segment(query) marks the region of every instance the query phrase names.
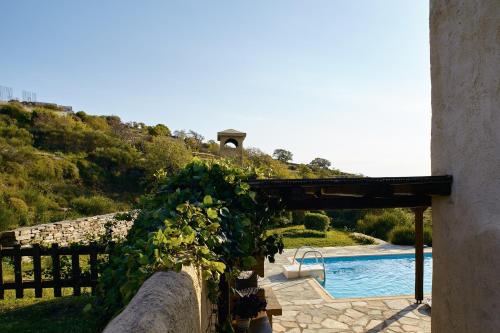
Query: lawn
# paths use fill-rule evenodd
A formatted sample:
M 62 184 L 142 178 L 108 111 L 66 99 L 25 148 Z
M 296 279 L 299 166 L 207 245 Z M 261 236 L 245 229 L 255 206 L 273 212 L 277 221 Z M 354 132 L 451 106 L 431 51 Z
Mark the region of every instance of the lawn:
M 15 299 L 15 292 L 12 290 L 5 291 L 5 299 L 0 301 L 0 332 L 5 333 L 31 332 L 36 333 L 90 333 L 101 332 L 105 323 L 96 316 L 92 314 L 86 314 L 83 310 L 86 305 L 93 302 L 94 298 L 89 295 L 75 296 L 71 296 L 71 289 L 67 288 L 62 288 L 63 297 L 55 298 L 51 289 L 44 289 L 43 294 L 43 298 L 38 299 L 34 297 L 34 290 L 29 289 L 24 291 L 24 298 L 20 299 Z M 13 274 L 12 266 L 5 262 L 3 263 L 4 273 L 4 281 L 13 281 Z M 23 270 L 28 269 L 33 265 L 23 263 Z
M 327 247 L 357 245 L 364 244 L 359 241 L 352 238 L 349 232 L 334 229 L 323 233 L 318 231 L 305 229 L 304 225 L 295 225 L 293 226 L 271 229 L 267 231 L 267 234 L 279 234 L 283 236 L 285 248 L 298 248 L 302 246 Z
M 6 292 L 6 300 L 0 300 L 0 332 L 5 333 L 31 332 L 35 333 L 92 333 L 101 331 L 105 323 L 101 323 L 95 316 L 84 314 L 83 309 L 87 304 L 93 301 L 93 297 L 87 295 L 75 297 L 69 296 L 55 298 L 50 295 L 45 296 L 41 299 L 34 298 L 34 292 L 25 291 L 25 298 L 21 299 L 15 299 L 13 294 Z

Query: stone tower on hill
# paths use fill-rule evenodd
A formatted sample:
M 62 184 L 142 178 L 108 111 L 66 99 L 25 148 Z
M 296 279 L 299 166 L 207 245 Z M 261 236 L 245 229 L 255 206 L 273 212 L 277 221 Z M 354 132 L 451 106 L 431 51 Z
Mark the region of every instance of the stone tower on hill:
M 222 157 L 229 158 L 237 160 L 241 165 L 243 161 L 243 142 L 247 134 L 233 129 L 228 129 L 217 133 L 217 138 L 220 143 L 220 147 L 219 154 Z

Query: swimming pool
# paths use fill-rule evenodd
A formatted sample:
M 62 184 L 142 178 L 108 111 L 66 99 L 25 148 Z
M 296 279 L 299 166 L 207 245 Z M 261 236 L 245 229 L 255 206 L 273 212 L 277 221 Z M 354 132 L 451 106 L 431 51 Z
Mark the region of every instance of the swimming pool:
M 415 258 L 414 254 L 396 254 L 392 255 L 377 255 L 345 257 L 325 257 L 326 279 L 323 287 L 335 298 L 351 298 L 404 295 L 412 295 L 415 291 Z M 424 293 L 431 293 L 432 273 L 432 253 L 424 253 Z M 303 263 L 315 263 L 315 258 L 307 258 Z

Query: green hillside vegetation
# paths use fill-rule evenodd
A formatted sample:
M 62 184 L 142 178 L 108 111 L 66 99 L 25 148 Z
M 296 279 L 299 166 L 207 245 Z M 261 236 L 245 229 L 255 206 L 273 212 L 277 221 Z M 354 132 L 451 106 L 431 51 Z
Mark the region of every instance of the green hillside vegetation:
M 166 125 L 160 124 L 152 126 L 134 122 L 124 124 L 118 116 L 93 116 L 81 111 L 72 114 L 55 108 L 28 108 L 18 102 L 0 103 L 0 231 L 25 226 L 125 210 L 134 206 L 140 195 L 148 191 L 156 172 L 161 169 L 169 175 L 174 174 L 190 161 L 196 152 L 214 155 L 218 153 L 218 145 L 214 140 L 207 141 L 199 134 L 193 131 L 176 131 L 172 133 Z M 259 168 L 266 177 L 287 178 L 307 178 L 330 177 L 347 174 L 331 168 L 328 160 L 316 159 L 309 164 L 293 164 L 279 156 L 274 158 L 255 148 L 245 149 L 244 165 Z

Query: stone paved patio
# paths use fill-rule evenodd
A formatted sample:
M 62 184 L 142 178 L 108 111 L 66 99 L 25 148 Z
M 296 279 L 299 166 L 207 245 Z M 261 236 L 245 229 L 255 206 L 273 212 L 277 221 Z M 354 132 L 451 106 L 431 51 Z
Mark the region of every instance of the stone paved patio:
M 288 257 L 293 257 L 294 249 L 285 250 L 283 255 L 277 256 L 275 264 L 266 263 L 265 269 L 266 277 L 260 281 L 260 285 L 270 285 L 283 307 L 283 316 L 273 318 L 273 332 L 300 333 L 317 332 L 321 333 L 338 332 L 419 332 L 430 332 L 430 311 L 427 305 L 416 305 L 412 297 L 396 297 L 337 300 L 333 298 L 321 288 L 319 284 L 312 278 L 304 278 L 287 281 L 281 273 L 283 264 L 288 263 Z M 321 249 L 325 256 L 337 256 L 400 253 L 410 253 L 414 251 L 412 247 L 395 246 L 388 244 L 381 245 L 359 246 L 328 248 Z

